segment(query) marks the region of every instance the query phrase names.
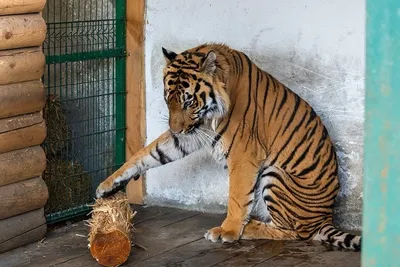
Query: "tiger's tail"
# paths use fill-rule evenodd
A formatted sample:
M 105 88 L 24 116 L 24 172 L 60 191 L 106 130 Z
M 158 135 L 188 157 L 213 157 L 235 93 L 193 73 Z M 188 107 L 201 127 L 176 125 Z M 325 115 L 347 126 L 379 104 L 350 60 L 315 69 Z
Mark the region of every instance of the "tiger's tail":
M 361 251 L 361 236 L 353 235 L 354 234 L 344 232 L 338 229 L 331 223 L 328 223 L 323 225 L 320 229 L 318 233 L 313 239 L 324 242 L 338 247 L 352 250 L 357 251 Z

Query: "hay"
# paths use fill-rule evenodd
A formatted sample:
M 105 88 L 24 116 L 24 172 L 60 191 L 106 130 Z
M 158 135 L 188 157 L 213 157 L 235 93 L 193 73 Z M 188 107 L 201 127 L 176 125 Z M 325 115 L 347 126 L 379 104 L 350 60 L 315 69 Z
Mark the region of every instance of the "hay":
M 89 246 L 92 256 L 96 259 L 98 263 L 104 266 L 119 266 L 127 260 L 130 254 L 132 243 L 131 244 L 133 226 L 132 219 L 137 214 L 133 212 L 128 202 L 126 195 L 122 192 L 118 192 L 113 196 L 109 198 L 105 198 L 97 199 L 95 204 L 93 205 L 92 218 L 87 221 L 90 228 L 90 231 L 88 236 Z
M 92 205 L 93 210 L 91 211 L 92 218 L 88 220 L 88 225 L 91 229 L 88 240 L 90 242 L 92 241 L 95 234 L 99 232 L 106 233 L 113 232 L 116 228 L 126 233 L 132 234 L 133 227 L 132 220 L 136 214 L 132 210 L 128 202 L 126 194 L 120 191 L 114 195 L 108 198 L 102 198 L 96 199 L 96 203 Z M 127 236 L 131 239 L 131 235 Z
M 44 117 L 47 127 L 47 135 L 43 146 L 47 159 L 47 165 L 43 177 L 48 187 L 49 193 L 49 199 L 45 206 L 45 213 L 48 214 L 87 204 L 92 201 L 91 197 L 92 187 L 92 178 L 77 161 L 63 160 L 68 157 L 67 153 L 70 140 L 72 136 L 72 132 L 68 124 L 66 113 L 61 104 L 59 97 L 49 93 L 44 111 Z
M 48 160 L 46 168 L 43 177 L 48 187 L 49 193 L 49 199 L 45 206 L 45 213 L 47 214 L 56 212 L 86 204 L 91 202 L 92 180 L 90 175 L 84 171 L 83 167 L 76 162 L 70 161 L 66 161 L 59 159 L 53 159 Z
M 55 156 L 63 150 L 67 148 L 69 140 L 72 136 L 72 132 L 67 123 L 67 119 L 65 115 L 65 111 L 62 107 L 59 98 L 55 95 L 49 94 L 47 100 L 46 105 L 44 109 L 44 118 L 46 122 L 47 130 L 47 134 L 44 149 L 46 154 L 49 159 Z

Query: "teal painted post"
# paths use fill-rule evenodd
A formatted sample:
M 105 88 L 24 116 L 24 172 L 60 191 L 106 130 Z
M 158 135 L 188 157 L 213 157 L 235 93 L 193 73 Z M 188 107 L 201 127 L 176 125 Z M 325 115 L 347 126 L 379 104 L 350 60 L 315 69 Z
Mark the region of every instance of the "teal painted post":
M 364 163 L 364 194 L 362 254 L 362 266 L 367 267 L 375 266 L 379 267 L 394 266 L 400 266 L 400 0 L 367 0 L 366 53 L 366 111 L 365 134 Z

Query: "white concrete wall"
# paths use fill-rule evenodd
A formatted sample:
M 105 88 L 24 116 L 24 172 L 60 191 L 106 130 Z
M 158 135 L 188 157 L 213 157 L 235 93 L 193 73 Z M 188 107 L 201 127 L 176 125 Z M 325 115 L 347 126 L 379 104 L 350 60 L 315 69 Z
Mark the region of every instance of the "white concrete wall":
M 167 1 L 147 0 L 146 51 L 147 142 L 152 141 L 167 128 L 167 122 L 162 118 L 168 115 L 166 106 L 163 99 L 162 70 L 165 63 L 161 50 L 161 46 L 179 52 L 206 42 L 224 42 L 234 48 L 246 52 L 253 61 L 265 70 L 270 72 L 311 104 L 324 121 L 336 145 L 340 162 L 340 175 L 342 187 L 337 203 L 338 222 L 345 228 L 359 229 L 361 224 L 362 184 L 362 160 L 364 96 L 364 0 L 298 0 L 294 1 L 256 0 L 239 1 L 219 0 L 181 0 Z M 149 171 L 147 175 L 147 203 L 177 206 L 210 211 L 224 211 L 227 197 L 227 180 L 226 173 L 221 166 L 215 165 L 204 152 L 199 152 L 181 161 Z

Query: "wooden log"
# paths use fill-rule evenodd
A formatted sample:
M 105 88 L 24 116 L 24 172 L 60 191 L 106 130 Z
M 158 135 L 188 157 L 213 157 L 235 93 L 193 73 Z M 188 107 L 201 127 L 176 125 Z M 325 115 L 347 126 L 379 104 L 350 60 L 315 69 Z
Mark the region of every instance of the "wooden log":
M 0 3 L 0 15 L 20 14 L 31 13 L 39 12 L 44 8 L 46 1 L 47 0 L 1 0 Z
M 46 24 L 44 20 L 40 14 L 25 14 L 21 15 L 5 16 L 0 16 L 0 50 L 28 47 L 37 46 L 41 46 L 45 38 L 46 34 Z
M 8 132 L 0 134 L 0 153 L 8 152 L 15 150 L 32 146 L 40 145 L 45 139 L 46 135 L 46 126 L 44 120 L 43 122 L 27 127 L 13 131 Z
M 36 80 L 40 79 L 44 72 L 45 62 L 45 57 L 40 47 L 31 47 L 33 48 L 16 49 L 0 51 L 0 85 L 16 83 L 26 81 Z
M 19 182 L 31 178 L 39 176 L 42 174 L 46 167 L 46 156 L 43 150 L 40 146 L 31 147 L 22 149 L 0 154 L 0 186 L 8 185 L 9 184 Z
M 18 115 L 35 112 L 43 109 L 45 105 L 46 101 L 46 94 L 45 89 L 43 83 L 39 80 L 31 81 L 7 85 L 0 85 L 0 118 L 6 118 Z
M 109 198 L 97 199 L 93 207 L 92 216 L 93 217 L 88 220 L 90 229 L 89 236 L 89 247 L 92 255 L 100 265 L 107 266 L 118 266 L 126 262 L 130 254 L 131 248 L 131 234 L 133 225 L 132 220 L 136 213 L 133 212 L 124 193 L 120 192 Z
M 1 204 L 0 207 L 0 219 L 4 219 L 27 212 L 44 207 L 47 201 L 48 197 L 48 190 L 44 180 L 40 177 L 30 179 L 0 187 Z
M 0 253 L 37 241 L 43 238 L 47 230 L 46 221 L 44 214 L 44 209 L 40 208 L 32 211 L 8 218 L 6 219 L 0 220 L 0 231 L 3 235 L 0 235 Z
M 43 116 L 41 111 L 38 112 L 29 114 L 28 114 L 16 116 L 13 117 L 0 119 L 0 134 L 3 133 L 16 130 L 18 129 L 27 127 L 36 124 L 41 123 L 43 120 Z
M 45 235 L 47 230 L 47 228 L 46 224 L 44 224 L 27 232 L 15 237 L 16 238 L 10 239 L 10 240 L 0 244 L 0 253 L 16 248 L 29 244 L 33 242 L 41 240 Z

